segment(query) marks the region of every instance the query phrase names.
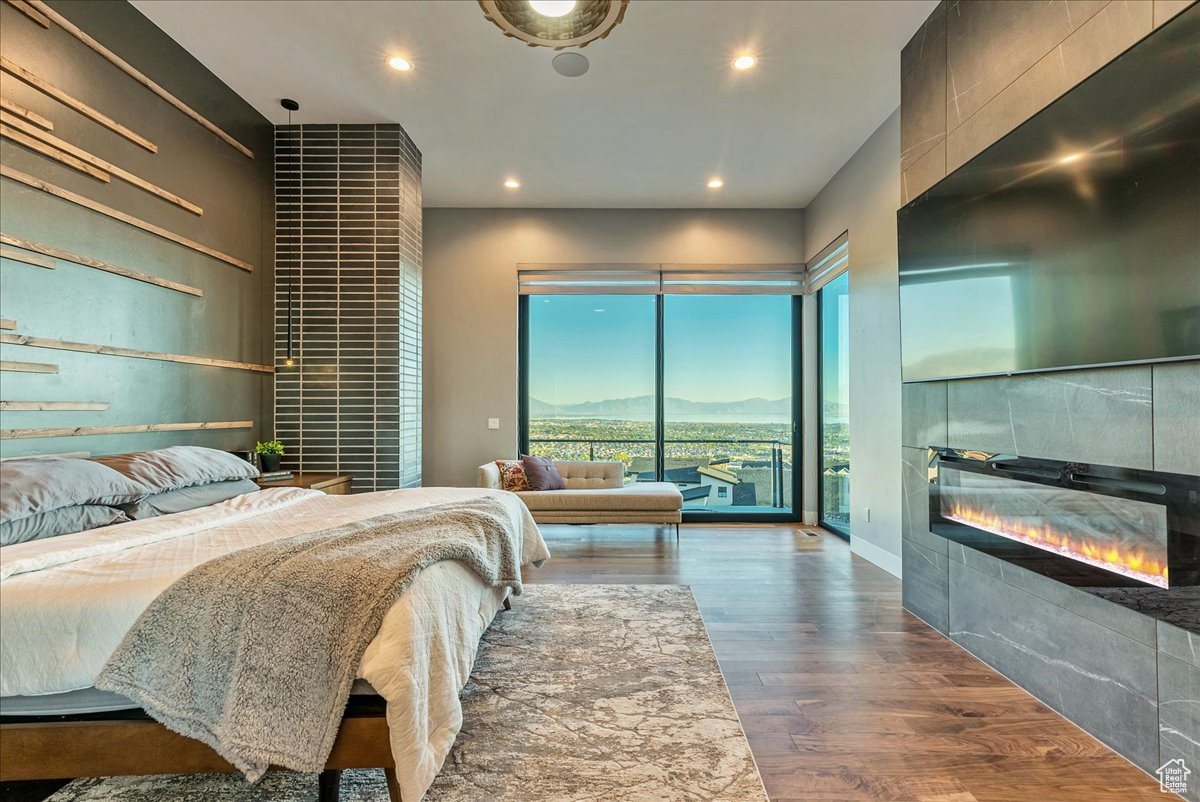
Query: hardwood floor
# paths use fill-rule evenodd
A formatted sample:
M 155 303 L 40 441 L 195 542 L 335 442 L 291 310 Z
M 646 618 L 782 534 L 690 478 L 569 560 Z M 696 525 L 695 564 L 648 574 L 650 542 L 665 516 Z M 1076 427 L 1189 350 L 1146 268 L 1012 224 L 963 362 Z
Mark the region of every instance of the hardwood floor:
M 542 529 L 554 557 L 542 568 L 527 571 L 527 582 L 592 583 L 675 583 L 691 585 L 771 799 L 777 802 L 853 802 L 861 800 L 952 802 L 1110 801 L 1163 800 L 1156 781 L 901 608 L 899 580 L 850 552 L 846 542 L 823 531 L 788 526 L 684 525 L 679 546 L 672 531 L 646 526 L 569 527 L 547 525 Z

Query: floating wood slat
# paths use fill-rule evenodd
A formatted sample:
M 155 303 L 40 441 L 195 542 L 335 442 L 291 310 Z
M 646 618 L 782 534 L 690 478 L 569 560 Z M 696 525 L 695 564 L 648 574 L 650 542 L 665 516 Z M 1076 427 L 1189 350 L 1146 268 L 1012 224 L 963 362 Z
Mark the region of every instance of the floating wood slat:
M 247 271 L 253 271 L 253 265 L 249 263 L 157 226 L 58 186 L 34 177 L 5 165 L 0 164 L 0 175 L 27 185 L 125 223 Z
M 165 200 L 198 215 L 203 215 L 203 209 L 197 205 L 89 152 L 70 143 L 48 132 L 41 130 L 10 113 L 0 111 L 0 121 L 28 136 L 32 137 L 89 165 L 100 171 L 104 171 Z M 0 126 L 1 131 L 5 126 Z
M 42 254 L 83 266 L 100 270 L 131 279 L 199 297 L 204 295 L 203 290 L 184 284 L 168 280 L 92 258 L 86 257 L 42 243 L 22 239 L 0 232 L 0 243 L 10 245 Z
M 110 409 L 110 402 L 63 402 L 41 401 L 6 401 L 0 400 L 0 411 L 104 411 Z
M 61 458 L 74 458 L 81 459 L 91 457 L 91 451 L 76 451 L 74 452 L 62 452 L 32 455 L 17 455 L 5 457 L 0 457 L 0 462 L 4 461 L 22 459 L 38 459 Z
M 53 122 L 46 118 L 6 98 L 0 96 L 0 108 L 17 115 L 23 118 L 27 121 L 44 129 L 52 131 L 54 128 Z
M 47 259 L 0 245 L 0 257 L 30 265 L 52 270 L 56 268 L 55 262 L 51 259 Z
M 0 136 L 57 161 L 89 176 L 106 183 L 110 181 L 110 176 L 101 170 L 70 154 L 56 147 L 44 143 L 35 138 L 4 124 L 0 124 Z M 1 111 L 0 116 L 15 122 L 18 118 Z M 39 130 L 31 126 L 27 126 L 34 131 Z
M 16 321 L 11 319 L 4 318 L 0 318 L 0 330 L 12 330 L 16 328 Z
M 117 426 L 59 428 L 43 428 L 9 429 L 0 430 L 0 440 L 121 434 L 151 432 L 209 430 L 248 429 L 254 426 L 253 421 L 219 421 L 211 422 L 150 424 Z
M 57 350 L 61 350 L 189 364 L 245 370 L 256 372 L 273 373 L 275 368 L 268 365 L 186 355 L 150 351 L 59 340 L 18 334 L 5 333 L 0 335 L 0 343 Z
M 54 374 L 58 373 L 58 366 L 51 364 L 14 361 L 0 360 L 0 371 L 11 372 L 24 372 L 33 373 Z
M 29 4 L 106 59 L 128 75 L 184 114 L 248 157 L 254 158 L 253 152 L 219 127 L 188 106 L 154 81 L 118 56 L 60 14 L 39 0 L 34 0 Z
M 153 143 L 82 101 L 75 98 L 7 58 L 0 57 L 0 69 L 10 74 L 117 134 L 153 153 L 157 153 L 158 147 Z
M 8 0 L 9 4 L 18 10 L 27 17 L 42 27 L 48 29 L 51 23 L 48 17 L 47 17 L 24 0 Z

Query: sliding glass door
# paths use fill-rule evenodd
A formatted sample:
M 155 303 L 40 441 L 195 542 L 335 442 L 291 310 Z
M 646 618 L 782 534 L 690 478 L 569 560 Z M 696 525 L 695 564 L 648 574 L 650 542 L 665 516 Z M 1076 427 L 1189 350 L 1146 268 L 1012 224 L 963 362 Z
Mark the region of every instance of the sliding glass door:
M 791 295 L 681 294 L 664 296 L 664 477 L 678 486 L 684 496 L 684 511 L 743 514 L 791 512 L 792 504 L 793 456 L 793 299 Z
M 522 296 L 522 342 L 525 370 L 524 415 L 527 421 L 522 444 L 529 454 L 567 460 L 618 460 L 626 463 L 628 480 L 653 479 L 657 468 L 657 300 L 655 295 L 566 295 Z
M 819 319 L 819 354 L 821 473 L 820 506 L 822 524 L 847 537 L 850 532 L 850 464 L 849 391 L 849 272 L 844 272 L 819 289 L 817 300 Z
M 670 481 L 681 490 L 686 516 L 729 519 L 772 517 L 791 521 L 798 477 L 795 466 L 798 295 L 785 294 L 729 294 L 683 291 L 676 294 L 527 293 L 521 296 L 521 449 L 528 453 L 559 459 L 619 460 L 626 465 L 626 481 Z

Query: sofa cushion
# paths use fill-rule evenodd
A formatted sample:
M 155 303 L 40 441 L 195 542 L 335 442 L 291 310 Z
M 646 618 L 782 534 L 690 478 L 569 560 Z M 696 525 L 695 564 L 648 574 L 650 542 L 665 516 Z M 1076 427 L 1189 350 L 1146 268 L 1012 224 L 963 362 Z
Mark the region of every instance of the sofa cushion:
M 523 455 L 521 459 L 528 485 L 528 491 L 546 491 L 567 489 L 563 479 L 553 461 L 545 457 Z
M 670 483 L 633 483 L 625 487 L 582 490 L 531 491 L 519 492 L 519 496 L 530 510 L 583 510 L 592 511 L 677 510 L 682 508 L 682 497 L 677 487 Z
M 555 465 L 563 478 L 566 489 L 574 490 L 607 488 L 619 489 L 624 485 L 625 465 L 619 461 L 578 461 L 556 460 Z
M 501 482 L 501 488 L 506 491 L 515 492 L 527 491 L 529 486 L 524 467 L 520 460 L 497 460 L 495 463 L 500 472 Z

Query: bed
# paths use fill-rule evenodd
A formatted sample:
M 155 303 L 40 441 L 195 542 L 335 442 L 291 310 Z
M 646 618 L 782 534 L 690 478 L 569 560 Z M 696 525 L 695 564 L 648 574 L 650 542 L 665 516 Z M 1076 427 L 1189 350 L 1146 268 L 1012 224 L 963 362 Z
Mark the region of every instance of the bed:
M 146 606 L 174 581 L 199 564 L 240 549 L 390 513 L 491 496 L 504 505 L 522 539 L 522 566 L 548 559 L 549 553 L 528 510 L 514 494 L 467 488 L 423 488 L 338 497 L 300 488 L 276 488 L 250 493 L 198 509 L 0 548 L 0 719 L 5 745 L 28 751 L 53 747 L 56 730 L 43 724 L 62 724 L 62 739 L 85 743 L 130 736 L 135 723 L 148 735 L 155 726 L 162 751 L 180 753 L 180 761 L 155 759 L 148 751 L 142 764 L 124 754 L 105 761 L 83 748 L 70 777 L 98 773 L 142 773 L 229 770 L 215 754 L 184 759 L 164 727 L 139 718 L 128 700 L 91 687 L 99 671 Z M 490 587 L 459 562 L 442 561 L 424 570 L 387 613 L 361 661 L 353 699 L 331 758 L 331 768 L 374 765 L 389 769 L 389 789 L 407 802 L 420 800 L 440 768 L 462 724 L 458 695 L 469 676 L 481 635 L 507 600 L 507 590 Z M 26 779 L 30 761 L 8 758 L 4 779 Z M 390 766 L 381 763 L 379 738 L 385 722 L 390 749 Z

